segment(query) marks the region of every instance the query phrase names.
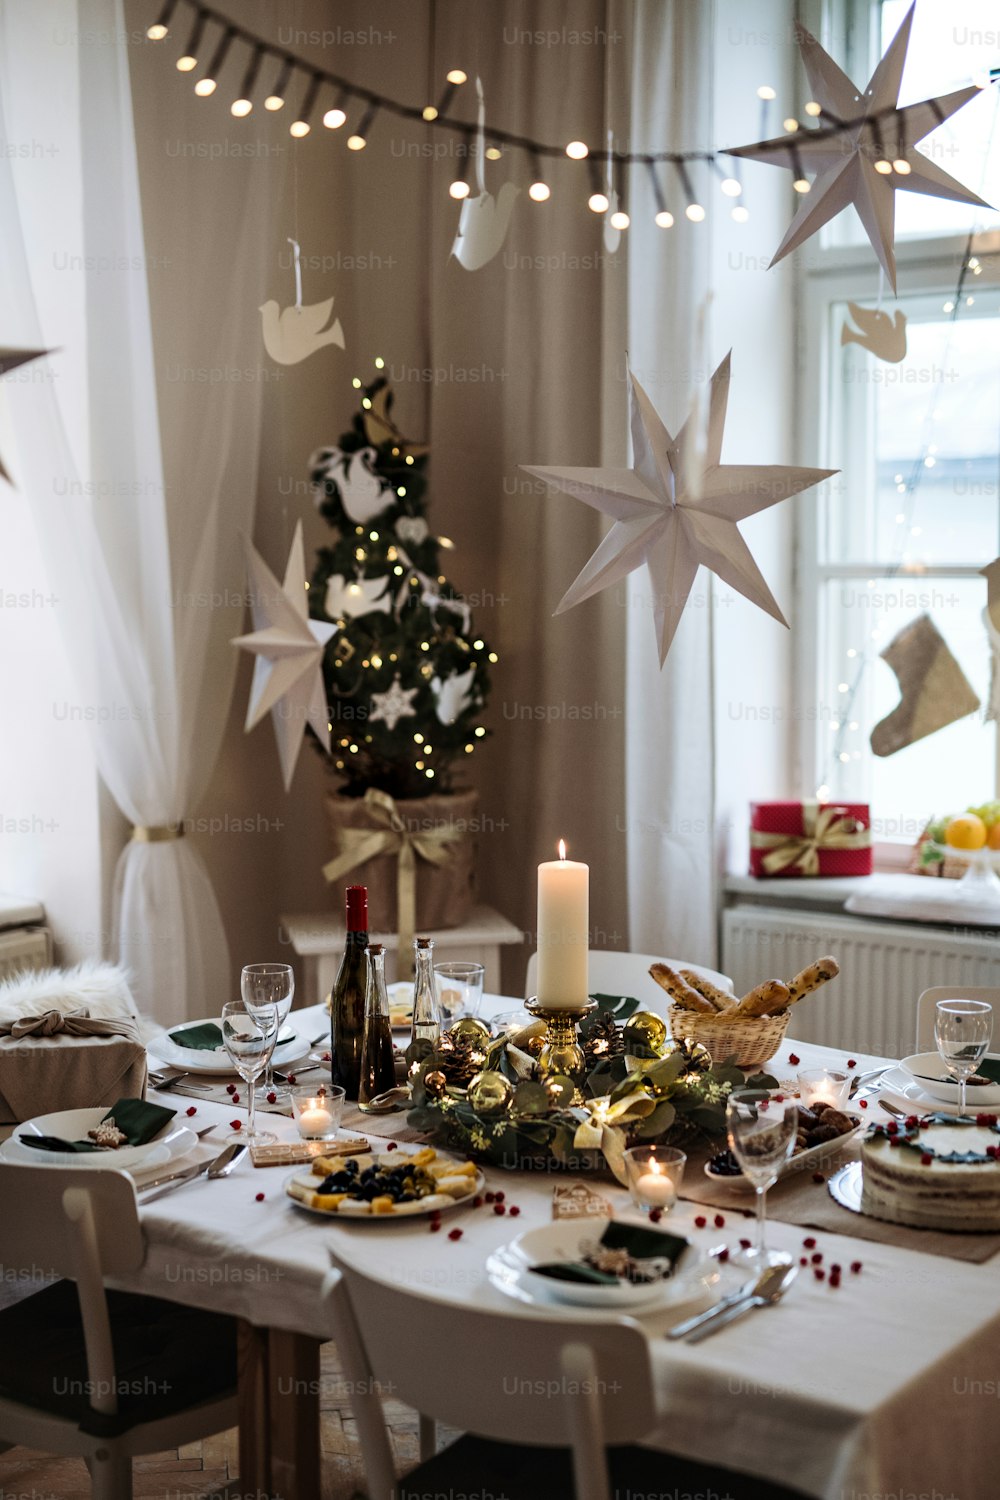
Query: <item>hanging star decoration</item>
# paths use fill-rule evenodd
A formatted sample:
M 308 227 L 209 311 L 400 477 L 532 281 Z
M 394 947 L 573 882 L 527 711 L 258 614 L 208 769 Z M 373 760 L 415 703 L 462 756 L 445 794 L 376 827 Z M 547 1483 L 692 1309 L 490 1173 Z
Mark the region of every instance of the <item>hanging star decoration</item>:
M 394 731 L 398 722 L 402 718 L 416 716 L 411 702 L 418 691 L 417 687 L 405 689 L 401 687 L 400 676 L 396 674 L 391 685 L 385 692 L 371 694 L 371 699 L 373 706 L 369 716 L 370 721 L 383 721 L 390 733 Z
M 720 464 L 730 378 L 729 353 L 712 375 L 706 429 L 702 443 L 691 416 L 675 439 L 670 435 L 635 376 L 630 373 L 631 432 L 635 467 L 627 469 L 524 467 L 527 471 L 614 519 L 613 526 L 554 611 L 559 614 L 622 580 L 645 562 L 653 589 L 653 602 L 661 668 L 666 657 L 701 563 L 782 624 L 787 624 L 735 523 L 816 484 L 837 471 L 777 466 Z
M 301 521 L 296 528 L 282 585 L 247 540 L 254 632 L 234 639 L 232 644 L 256 655 L 245 731 L 250 732 L 268 712 L 272 713 L 285 790 L 290 788 L 307 723 L 329 754 L 329 723 L 321 666 L 324 648 L 336 629 L 334 624 L 310 619 L 307 610 L 307 590 Z
M 44 349 L 38 350 L 30 350 L 10 348 L 0 348 L 0 377 L 16 369 L 53 351 Z M 6 479 L 8 483 L 14 484 L 8 471 L 0 457 L 0 478 Z
M 814 97 L 821 108 L 822 125 L 816 130 L 797 130 L 778 138 L 738 148 L 726 154 L 790 168 L 800 183 L 806 183 L 805 172 L 817 174 L 772 261 L 772 265 L 796 248 L 852 202 L 890 283 L 896 289 L 894 230 L 895 191 L 904 190 L 985 207 L 991 206 L 915 148 L 920 141 L 982 91 L 975 83 L 944 96 L 898 108 L 898 100 L 915 5 L 911 6 L 863 95 L 810 33 L 796 22 L 796 36 Z

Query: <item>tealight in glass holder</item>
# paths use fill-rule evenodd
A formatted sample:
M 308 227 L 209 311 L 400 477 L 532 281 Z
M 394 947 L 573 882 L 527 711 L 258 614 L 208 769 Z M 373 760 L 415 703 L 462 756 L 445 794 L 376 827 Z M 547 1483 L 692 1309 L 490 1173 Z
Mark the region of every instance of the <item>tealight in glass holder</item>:
M 325 1140 L 333 1138 L 339 1130 L 345 1099 L 345 1089 L 341 1086 L 322 1084 L 317 1087 L 298 1086 L 291 1089 L 291 1099 L 294 1117 L 301 1138 L 308 1140 Z
M 638 1208 L 647 1213 L 654 1209 L 666 1212 L 674 1207 L 684 1175 L 687 1158 L 685 1153 L 676 1148 L 659 1145 L 646 1145 L 629 1148 L 624 1154 L 629 1189 L 633 1202 Z
M 818 1103 L 823 1103 L 842 1111 L 847 1104 L 852 1080 L 851 1075 L 841 1071 L 819 1068 L 798 1072 L 797 1077 L 801 1105 L 806 1108 L 812 1108 Z

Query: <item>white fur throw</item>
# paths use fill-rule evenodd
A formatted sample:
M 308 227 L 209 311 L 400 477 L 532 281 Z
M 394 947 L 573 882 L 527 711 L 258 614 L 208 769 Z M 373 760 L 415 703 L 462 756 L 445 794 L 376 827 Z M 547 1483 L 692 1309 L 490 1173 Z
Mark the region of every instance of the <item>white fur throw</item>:
M 56 1009 L 64 1014 L 84 1008 L 92 1018 L 135 1017 L 137 1013 L 125 970 L 113 964 L 87 960 L 73 968 L 30 971 L 15 975 L 0 983 L 0 1023 L 9 1023 L 21 1017 Z

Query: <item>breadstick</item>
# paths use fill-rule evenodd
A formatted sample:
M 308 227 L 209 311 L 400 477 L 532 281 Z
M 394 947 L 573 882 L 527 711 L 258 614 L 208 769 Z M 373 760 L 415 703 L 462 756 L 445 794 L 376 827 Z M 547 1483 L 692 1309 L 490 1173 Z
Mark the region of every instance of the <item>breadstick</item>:
M 819 959 L 806 967 L 789 982 L 789 1005 L 796 1003 L 806 994 L 818 988 L 839 974 L 839 965 L 833 957 L 827 956 Z
M 653 963 L 649 971 L 654 980 L 669 994 L 675 1005 L 684 1010 L 715 1014 L 715 1007 L 696 990 L 691 987 L 679 974 L 664 963 Z
M 719 1014 L 736 1006 L 736 1000 L 734 996 L 721 990 L 704 977 L 693 970 L 683 969 L 678 972 L 682 978 L 708 1001 Z
M 741 999 L 736 1007 L 735 1014 L 739 1016 L 760 1017 L 775 1014 L 785 1009 L 789 1002 L 789 988 L 780 981 L 772 979 L 764 982 L 756 987 Z

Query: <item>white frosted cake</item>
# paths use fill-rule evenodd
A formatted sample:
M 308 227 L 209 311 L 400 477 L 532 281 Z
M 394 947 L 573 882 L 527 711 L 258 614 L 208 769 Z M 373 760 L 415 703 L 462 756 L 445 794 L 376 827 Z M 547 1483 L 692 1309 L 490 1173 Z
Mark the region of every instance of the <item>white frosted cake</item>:
M 911 1117 L 903 1124 L 874 1127 L 862 1144 L 863 1182 L 861 1211 L 881 1219 L 922 1228 L 972 1232 L 1000 1230 L 1000 1136 L 995 1117 L 980 1115 L 966 1122 L 942 1114 L 921 1118 Z

